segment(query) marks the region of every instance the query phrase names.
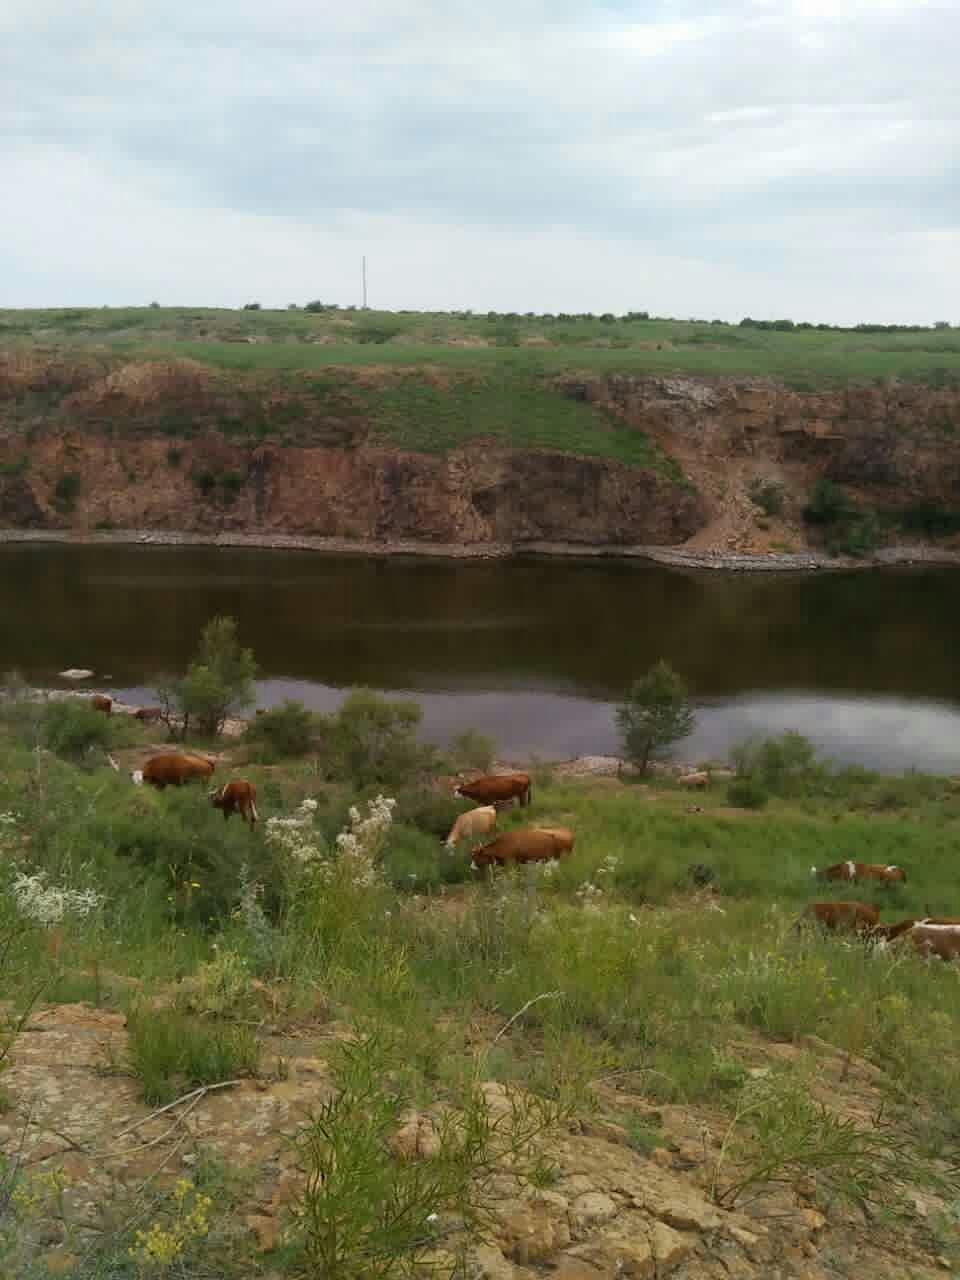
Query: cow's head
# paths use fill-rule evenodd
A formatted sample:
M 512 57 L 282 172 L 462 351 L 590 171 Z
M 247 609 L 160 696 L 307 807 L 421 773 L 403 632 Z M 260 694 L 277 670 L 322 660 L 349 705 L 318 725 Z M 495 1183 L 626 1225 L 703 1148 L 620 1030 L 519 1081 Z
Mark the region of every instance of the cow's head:
M 144 780 L 143 770 L 138 769 L 131 772 L 131 780 L 137 785 L 142 785 Z
M 217 808 L 222 804 L 225 787 L 212 788 L 208 793 L 208 796 L 212 805 Z
M 818 868 L 816 866 L 812 866 L 810 870 L 811 876 L 815 877 L 819 876 Z

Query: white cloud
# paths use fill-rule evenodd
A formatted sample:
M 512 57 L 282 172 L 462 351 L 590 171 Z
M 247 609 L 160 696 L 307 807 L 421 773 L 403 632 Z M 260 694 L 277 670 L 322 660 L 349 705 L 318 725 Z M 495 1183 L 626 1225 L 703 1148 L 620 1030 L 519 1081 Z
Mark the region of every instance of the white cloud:
M 417 0 L 362 0 L 334 9 L 309 2 L 90 0 L 67 10 L 59 0 L 8 0 L 0 17 L 0 102 L 5 189 L 17 194 L 1 211 L 0 262 L 7 303 L 77 301 L 77 289 L 105 301 L 169 295 L 175 283 L 197 301 L 224 302 L 252 294 L 282 302 L 325 291 L 307 280 L 321 274 L 349 302 L 360 245 L 375 249 L 382 300 L 394 305 L 604 309 L 646 305 L 668 313 L 791 315 L 811 319 L 928 319 L 954 315 L 942 257 L 958 230 L 956 29 L 943 6 L 894 0 L 725 0 L 575 5 L 569 0 L 492 0 L 485 6 Z

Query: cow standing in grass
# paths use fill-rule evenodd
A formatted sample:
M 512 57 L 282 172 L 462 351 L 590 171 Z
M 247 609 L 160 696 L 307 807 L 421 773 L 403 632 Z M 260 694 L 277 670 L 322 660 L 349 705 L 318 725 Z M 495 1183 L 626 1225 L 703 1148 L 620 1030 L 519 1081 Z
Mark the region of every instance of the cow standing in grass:
M 243 821 L 248 822 L 252 831 L 258 819 L 256 804 L 256 786 L 247 780 L 238 779 L 229 782 L 208 793 L 213 807 L 222 810 L 225 821 L 234 813 L 239 813 Z
M 207 781 L 215 770 L 215 761 L 208 757 L 186 752 L 166 752 L 153 757 L 146 762 L 142 770 L 136 770 L 131 775 L 134 782 L 139 785 L 147 783 L 161 790 L 170 785 L 180 786 L 194 780 Z
M 516 798 L 521 806 L 530 805 L 532 792 L 530 776 L 526 773 L 518 772 L 504 775 L 486 775 L 473 780 L 472 782 L 459 784 L 455 789 L 455 794 L 474 800 L 478 805 L 502 807 Z

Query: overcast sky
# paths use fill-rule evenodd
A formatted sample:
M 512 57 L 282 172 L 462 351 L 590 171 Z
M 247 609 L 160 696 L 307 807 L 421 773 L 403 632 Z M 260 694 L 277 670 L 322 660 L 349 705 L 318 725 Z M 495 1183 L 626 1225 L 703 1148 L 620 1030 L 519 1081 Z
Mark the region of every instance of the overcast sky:
M 360 257 L 367 254 L 372 307 L 623 311 L 636 308 L 674 316 L 960 322 L 960 5 L 947 0 L 339 0 L 0 0 L 0 306 L 162 303 L 277 306 L 319 298 L 344 304 L 360 302 Z

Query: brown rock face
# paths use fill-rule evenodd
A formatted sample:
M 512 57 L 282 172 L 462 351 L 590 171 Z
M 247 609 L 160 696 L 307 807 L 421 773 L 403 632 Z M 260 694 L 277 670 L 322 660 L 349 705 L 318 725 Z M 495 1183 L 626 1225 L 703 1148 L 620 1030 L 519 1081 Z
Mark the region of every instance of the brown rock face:
M 385 541 L 405 539 L 464 545 L 545 541 L 670 544 L 682 541 L 705 523 L 707 511 L 700 497 L 663 475 L 605 459 L 554 453 L 472 447 L 443 457 L 381 448 L 243 446 L 213 432 L 173 446 L 164 438 L 143 437 L 120 441 L 110 435 L 45 434 L 33 445 L 25 473 L 0 477 L 0 524 L 22 528 L 147 528 L 208 533 L 232 531 Z M 61 498 L 64 475 L 76 476 L 68 502 Z

